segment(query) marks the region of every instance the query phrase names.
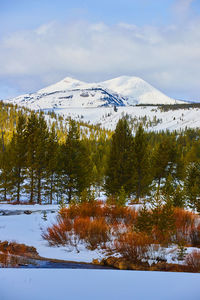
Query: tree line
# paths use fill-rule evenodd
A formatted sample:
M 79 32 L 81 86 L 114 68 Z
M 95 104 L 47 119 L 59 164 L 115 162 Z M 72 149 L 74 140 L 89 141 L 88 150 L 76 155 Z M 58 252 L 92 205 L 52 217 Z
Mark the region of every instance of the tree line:
M 142 199 L 149 200 L 153 195 L 157 194 L 172 201 L 174 206 L 183 207 L 188 204 L 193 208 L 200 209 L 200 129 L 193 129 L 180 132 L 146 132 L 140 123 L 135 132 L 126 116 L 119 120 L 115 130 L 112 134 L 102 129 L 93 127 L 91 132 L 89 126 L 83 135 L 81 131 L 84 125 L 69 119 L 66 124 L 63 120 L 49 121 L 44 114 L 18 109 L 12 106 L 6 106 L 0 103 L 1 122 L 0 157 L 0 199 L 5 201 L 9 200 L 19 202 L 26 199 L 29 203 L 49 203 L 58 202 L 64 199 L 69 202 L 74 201 L 85 201 L 94 197 L 93 191 L 104 190 L 109 199 L 119 204 L 124 204 L 127 198 Z
M 170 132 L 160 133 L 145 132 L 141 123 L 135 133 L 131 131 L 130 126 L 126 118 L 122 118 L 118 123 L 115 131 L 111 139 L 110 151 L 108 156 L 106 173 L 105 174 L 105 189 L 108 196 L 114 197 L 114 201 L 125 201 L 127 197 L 134 196 L 135 199 L 146 198 L 147 201 L 156 195 L 167 201 L 171 201 L 174 206 L 181 207 L 188 205 L 200 212 L 200 143 L 199 130 L 189 130 L 179 133 L 175 132 L 171 133 Z

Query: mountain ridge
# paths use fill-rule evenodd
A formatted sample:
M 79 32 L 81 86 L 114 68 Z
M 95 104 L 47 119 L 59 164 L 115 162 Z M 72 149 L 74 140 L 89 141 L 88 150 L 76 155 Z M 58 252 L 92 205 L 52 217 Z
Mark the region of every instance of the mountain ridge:
M 88 83 L 69 77 L 67 77 L 60 81 L 44 88 L 34 93 L 22 95 L 8 100 L 17 104 L 26 106 L 33 109 L 48 109 L 82 107 L 88 108 L 106 106 L 125 106 L 141 104 L 155 105 L 183 103 L 167 96 L 139 77 L 129 76 L 122 76 L 96 83 Z

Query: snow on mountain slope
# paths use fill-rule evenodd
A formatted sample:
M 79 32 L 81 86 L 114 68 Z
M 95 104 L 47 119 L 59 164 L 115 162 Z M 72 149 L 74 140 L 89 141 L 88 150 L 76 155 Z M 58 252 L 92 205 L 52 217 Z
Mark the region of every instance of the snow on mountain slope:
M 126 103 L 125 99 L 114 92 L 107 90 L 102 87 L 95 84 L 91 84 L 85 83 L 68 77 L 63 80 L 55 84 L 40 90 L 35 93 L 23 95 L 9 100 L 12 103 L 25 106 L 31 109 L 43 109 L 48 109 L 80 107 L 85 107 L 92 108 L 90 107 L 113 106 L 124 106 Z
M 57 114 L 66 117 L 72 117 L 73 119 L 80 120 L 94 124 L 99 124 L 107 129 L 114 130 L 119 119 L 126 114 L 130 115 L 134 122 L 134 126 L 142 120 L 145 121 L 145 129 L 158 131 L 161 130 L 178 130 L 188 128 L 195 128 L 200 127 L 200 108 L 171 110 L 164 112 L 158 107 L 154 106 L 130 106 L 130 104 L 166 104 L 185 103 L 169 98 L 160 92 L 140 78 L 123 76 L 114 79 L 98 83 L 87 83 L 73 79 L 68 77 L 57 83 L 46 88 L 42 89 L 35 93 L 23 95 L 6 101 L 36 110 L 53 111 Z M 112 108 L 117 105 L 117 109 Z
M 140 78 L 136 77 L 123 76 L 116 78 L 100 83 L 101 87 L 107 88 L 122 95 L 127 98 L 127 99 L 129 105 L 140 104 L 174 104 L 178 102 L 178 101 L 168 97 Z
M 63 91 L 75 89 L 79 88 L 84 85 L 87 84 L 83 82 L 72 78 L 71 77 L 67 77 L 62 80 L 54 84 L 42 89 L 37 92 L 41 94 L 48 93 L 50 93 L 58 91 Z
M 63 109 L 79 107 L 79 108 L 84 107 L 93 108 L 104 106 L 115 106 L 124 105 L 122 99 L 115 95 L 115 96 L 100 88 L 95 89 L 77 89 L 71 90 L 40 93 L 31 94 L 27 95 L 20 96 L 11 100 L 12 103 L 28 107 L 28 108 L 37 110 L 39 109 L 46 110 L 50 110 L 58 108 Z
M 126 106 L 122 107 L 118 107 L 116 112 L 112 107 L 102 107 L 92 108 L 80 107 L 64 109 L 55 109 L 54 111 L 57 115 L 61 115 L 65 118 L 70 117 L 78 121 L 88 122 L 91 124 L 97 124 L 106 129 L 114 130 L 119 119 L 128 114 L 133 120 L 133 124 L 137 124 L 144 121 L 144 126 L 145 130 L 150 131 L 163 131 L 167 130 L 171 131 L 178 130 L 176 131 L 184 130 L 187 128 L 200 128 L 200 108 L 177 109 L 177 110 L 162 111 L 161 107 L 155 106 Z
M 87 83 L 68 77 L 65 78 L 57 83 L 42 89 L 35 93 L 23 95 L 9 100 L 12 102 L 17 104 L 26 106 L 32 109 L 48 109 L 82 107 L 86 107 L 90 108 L 106 106 L 123 106 L 139 104 L 173 104 L 178 103 L 173 99 L 168 97 L 156 89 L 140 78 L 135 77 L 121 76 L 121 77 L 98 83 Z

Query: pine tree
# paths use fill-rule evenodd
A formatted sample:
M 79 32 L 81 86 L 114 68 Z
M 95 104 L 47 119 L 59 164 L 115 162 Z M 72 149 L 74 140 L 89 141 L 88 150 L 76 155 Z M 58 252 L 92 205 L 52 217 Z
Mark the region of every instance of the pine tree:
M 169 200 L 167 201 L 163 204 L 161 199 L 160 199 L 158 194 L 158 198 L 156 200 L 152 209 L 152 217 L 153 231 L 155 235 L 155 238 L 163 242 L 169 242 L 172 235 L 173 235 L 175 227 L 174 210 L 172 204 L 173 203 Z
M 42 182 L 45 177 L 45 172 L 47 164 L 47 154 L 48 136 L 48 132 L 47 125 L 43 117 L 40 113 L 39 119 L 35 113 L 32 113 L 28 120 L 26 129 L 27 151 L 27 178 L 29 182 L 26 186 L 26 191 L 30 194 L 30 198 L 29 202 L 32 203 L 37 199 L 37 203 L 41 204 Z
M 156 144 L 153 154 L 152 161 L 152 171 L 154 175 L 154 179 L 158 181 L 158 186 L 160 186 L 161 182 L 162 179 L 166 179 L 170 173 L 173 177 L 176 177 L 177 158 L 178 156 L 175 137 L 173 135 L 172 137 L 165 135 L 161 140 L 160 142 Z
M 136 229 L 142 232 L 144 232 L 148 234 L 149 236 L 151 233 L 153 224 L 152 223 L 152 215 L 150 210 L 148 210 L 146 204 L 144 204 L 142 208 L 142 209 L 139 210 L 137 220 Z
M 12 187 L 12 163 L 10 159 L 11 155 L 10 154 L 11 152 L 10 145 L 5 145 L 4 143 L 1 150 L 0 148 L 0 171 L 1 169 L 0 176 L 0 194 L 2 195 L 1 198 L 3 201 L 7 201 L 8 199 L 8 195 L 11 191 Z
M 74 195 L 80 196 L 81 192 L 86 188 L 90 187 L 92 179 L 91 177 L 92 173 L 92 166 L 88 150 L 80 140 L 79 130 L 75 122 L 71 120 L 65 144 L 61 145 L 62 173 L 62 178 L 63 186 L 67 195 L 68 201 L 70 203 Z
M 144 131 L 142 125 L 140 125 L 137 131 L 134 139 L 133 156 L 134 157 L 133 162 L 134 173 L 133 177 L 133 181 L 134 191 L 136 195 L 137 200 L 138 199 L 143 196 L 148 192 L 149 188 L 149 186 L 152 180 L 150 172 L 150 168 L 149 155 L 150 157 L 148 146 L 147 135 Z
M 58 175 L 58 141 L 55 126 L 55 124 L 53 124 L 48 138 L 47 145 L 47 155 L 46 160 L 47 158 L 47 163 L 45 171 L 45 194 L 49 197 L 49 201 L 51 205 L 53 201 L 53 197 L 56 191 L 56 175 Z
M 169 200 L 173 202 L 173 198 L 175 191 L 176 187 L 175 189 L 175 184 L 173 180 L 173 178 L 171 174 L 170 173 L 166 179 L 164 186 L 162 188 L 162 193 L 164 197 L 164 198 L 166 201 Z
M 83 142 L 84 141 L 80 141 L 77 146 L 77 153 L 75 161 L 75 165 L 74 167 L 76 175 L 77 180 L 76 185 L 76 193 L 79 197 L 80 195 L 80 193 L 85 189 L 90 189 L 92 181 L 93 181 L 92 174 L 92 162 L 90 158 L 90 154 L 89 149 L 86 148 Z
M 37 184 L 37 189 L 36 187 L 37 193 L 37 203 L 41 205 L 41 199 L 43 188 L 42 184 L 45 178 L 45 171 L 47 167 L 47 159 L 48 147 L 49 135 L 47 125 L 43 116 L 40 114 L 38 121 L 38 127 L 35 133 L 36 133 L 35 155 L 35 169 Z
M 14 133 L 11 143 L 11 153 L 12 167 L 13 165 L 12 172 L 12 181 L 13 188 L 12 193 L 14 197 L 15 199 L 15 196 L 18 203 L 20 202 L 20 198 L 21 188 L 24 182 L 25 178 L 26 156 L 27 149 L 26 148 L 26 138 L 25 134 L 26 126 L 26 118 L 20 112 L 18 119 L 18 121 L 16 129 L 16 133 Z
M 37 132 L 39 124 L 38 123 L 38 119 L 35 113 L 31 113 L 30 117 L 28 119 L 26 129 L 27 152 L 27 162 L 26 160 L 27 166 L 27 170 L 26 174 L 27 178 L 27 183 L 25 186 L 27 195 L 28 193 L 29 195 L 29 201 L 31 205 L 35 200 L 36 188 L 36 174 L 35 170 L 36 160 L 36 150 L 37 136 Z
M 125 206 L 125 205 L 127 201 L 127 196 L 125 191 L 123 187 L 124 186 L 122 186 L 117 196 L 116 200 L 116 204 L 119 206 Z
M 185 198 L 186 199 L 183 188 L 181 185 L 178 185 L 175 190 L 173 197 L 173 206 L 176 207 L 184 208 L 186 200 L 185 202 Z
M 185 184 L 185 190 L 188 201 L 188 203 L 192 209 L 197 209 L 198 212 L 200 212 L 200 164 L 199 162 L 195 162 L 188 165 L 186 172 L 186 176 L 184 186 Z
M 107 195 L 118 195 L 122 187 L 124 188 L 126 195 L 130 195 L 132 191 L 133 164 L 133 139 L 127 120 L 124 118 L 119 120 L 114 133 L 111 140 L 110 152 L 108 156 L 107 168 L 106 173 L 106 177 L 105 188 Z

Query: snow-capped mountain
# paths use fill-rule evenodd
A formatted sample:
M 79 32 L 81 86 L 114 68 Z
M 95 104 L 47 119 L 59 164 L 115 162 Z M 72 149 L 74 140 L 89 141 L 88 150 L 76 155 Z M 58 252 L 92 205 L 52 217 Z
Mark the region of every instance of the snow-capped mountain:
M 141 79 L 136 77 L 131 77 L 123 76 L 106 81 L 97 83 L 87 83 L 68 77 L 35 93 L 23 95 L 6 101 L 35 110 L 54 111 L 57 115 L 61 115 L 65 118 L 70 117 L 78 121 L 82 121 L 93 124 L 97 124 L 106 129 L 114 130 L 119 119 L 126 115 L 132 118 L 134 124 L 144 121 L 146 130 L 153 130 L 157 131 L 164 130 L 183 130 L 186 128 L 195 128 L 200 127 L 200 108 L 190 109 L 165 110 L 155 105 L 160 104 L 166 104 L 187 103 L 182 101 L 177 101 L 168 97 Z M 134 104 L 145 104 L 142 106 L 137 106 Z M 117 108 L 113 109 L 115 105 Z M 156 106 L 150 106 L 151 104 Z M 149 106 L 144 105 L 149 104 Z
M 136 77 L 121 76 L 117 78 L 102 82 L 96 83 L 87 83 L 68 77 L 52 85 L 42 89 L 35 93 L 23 95 L 9 100 L 14 103 L 28 107 L 32 109 L 53 109 L 82 108 L 80 107 L 89 108 L 99 107 L 120 106 L 126 106 L 140 104 L 174 104 L 178 102 L 162 93 L 140 78 Z
M 142 104 L 173 104 L 177 103 L 177 101 L 167 96 L 146 82 L 140 78 L 136 77 L 123 76 L 116 78 L 100 83 L 100 85 L 107 89 L 114 91 L 120 95 L 123 95 L 127 101 L 129 105 Z

